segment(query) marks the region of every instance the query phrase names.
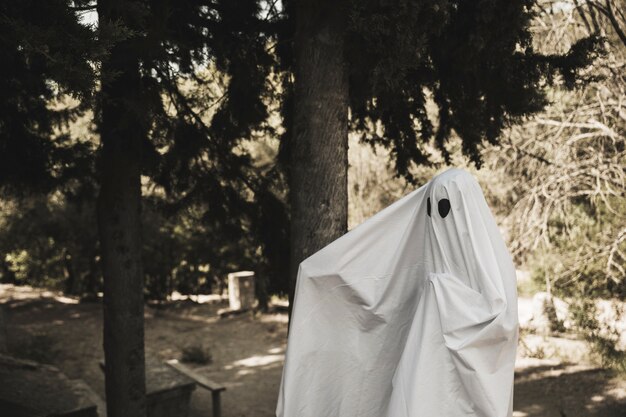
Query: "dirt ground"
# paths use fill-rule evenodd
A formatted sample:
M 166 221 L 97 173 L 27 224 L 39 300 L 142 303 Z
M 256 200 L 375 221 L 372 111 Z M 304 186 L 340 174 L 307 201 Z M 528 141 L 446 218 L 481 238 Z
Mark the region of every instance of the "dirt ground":
M 162 308 L 147 307 L 145 311 L 146 341 L 146 355 L 158 359 L 181 359 L 185 349 L 199 347 L 210 353 L 212 361 L 205 365 L 189 364 L 199 373 L 226 386 L 227 390 L 222 396 L 223 417 L 270 417 L 274 414 L 286 343 L 286 313 L 255 315 L 250 314 L 220 318 L 216 311 L 227 306 L 224 301 L 215 300 L 201 304 L 184 300 L 173 302 Z M 23 287 L 0 285 L 0 303 L 4 304 L 8 323 L 9 350 L 14 354 L 48 362 L 60 368 L 69 378 L 82 378 L 99 396 L 104 397 L 104 379 L 98 363 L 102 358 L 101 307 L 99 302 L 83 303 L 54 293 Z M 549 358 L 550 351 L 537 346 L 521 349 L 516 368 L 514 417 L 585 417 L 589 416 L 622 417 L 626 415 L 626 378 L 582 360 L 575 363 L 564 362 L 562 358 L 583 357 L 564 353 L 564 348 L 581 349 L 581 343 L 575 341 L 571 343 L 557 340 L 559 354 Z M 191 417 L 209 416 L 211 408 L 210 394 L 198 388 L 193 394 Z

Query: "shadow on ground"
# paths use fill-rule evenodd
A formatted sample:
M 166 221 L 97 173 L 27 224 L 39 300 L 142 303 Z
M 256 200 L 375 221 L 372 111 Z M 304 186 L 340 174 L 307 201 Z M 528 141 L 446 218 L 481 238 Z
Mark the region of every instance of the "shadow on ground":
M 604 417 L 622 417 L 626 415 L 626 384 L 620 376 L 609 370 L 574 365 L 562 364 L 557 366 L 539 366 L 523 369 L 516 373 L 514 405 L 515 417 L 589 417 L 593 416 Z
M 258 315 L 247 314 L 219 319 L 216 312 L 224 306 L 219 303 L 197 304 L 186 300 L 157 308 L 146 307 L 146 354 L 159 360 L 180 359 L 185 348 L 199 346 L 211 353 L 212 363 L 191 365 L 198 373 L 225 385 L 228 389 L 222 394 L 223 417 L 273 417 L 275 409 L 284 357 L 287 326 L 285 313 Z M 40 355 L 43 360 L 58 367 L 70 378 L 82 378 L 99 396 L 104 397 L 104 378 L 97 362 L 102 359 L 102 305 L 98 302 L 82 303 L 33 289 L 31 294 L 22 291 L 15 297 L 0 294 L 0 300 L 6 308 L 10 348 L 13 354 Z M 609 371 L 580 365 L 538 361 L 531 364 L 521 364 L 516 371 L 515 388 L 514 417 L 626 417 L 626 379 Z M 206 391 L 199 388 L 193 392 L 191 417 L 205 417 L 211 415 L 211 395 Z

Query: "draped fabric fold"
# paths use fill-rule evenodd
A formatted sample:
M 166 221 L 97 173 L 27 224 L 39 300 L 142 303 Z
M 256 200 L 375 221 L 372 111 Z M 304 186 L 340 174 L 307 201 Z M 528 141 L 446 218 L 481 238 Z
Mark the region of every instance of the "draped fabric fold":
M 515 269 L 510 256 L 477 182 L 468 172 L 453 168 L 433 178 L 430 182 L 391 205 L 301 263 L 298 275 L 291 326 L 276 413 L 278 417 L 510 417 L 512 413 L 513 377 L 518 331 Z

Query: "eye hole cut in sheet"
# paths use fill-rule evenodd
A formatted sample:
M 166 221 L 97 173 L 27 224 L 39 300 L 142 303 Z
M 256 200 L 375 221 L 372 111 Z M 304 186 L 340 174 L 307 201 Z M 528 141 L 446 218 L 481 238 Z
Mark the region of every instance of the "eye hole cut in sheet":
M 476 179 L 464 170 L 453 168 L 435 177 L 429 182 L 383 210 L 302 262 L 299 268 L 287 349 L 276 413 L 277 417 L 510 417 L 512 413 L 514 365 L 518 333 L 516 281 L 512 260 Z

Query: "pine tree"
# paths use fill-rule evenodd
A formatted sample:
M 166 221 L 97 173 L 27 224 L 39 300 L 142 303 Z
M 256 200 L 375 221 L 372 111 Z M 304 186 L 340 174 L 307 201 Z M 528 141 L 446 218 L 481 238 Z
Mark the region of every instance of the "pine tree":
M 346 224 L 338 224 L 347 196 L 347 188 L 342 185 L 347 166 L 328 162 L 319 165 L 317 153 L 326 161 L 335 161 L 327 154 L 344 155 L 340 150 L 347 148 L 347 130 L 340 127 L 344 122 L 367 143 L 381 144 L 391 150 L 398 173 L 414 183 L 411 166 L 431 163 L 427 146 L 432 143 L 448 158 L 447 141 L 455 132 L 462 140 L 463 151 L 480 167 L 480 147 L 482 142 L 497 143 L 503 128 L 542 109 L 546 104 L 545 87 L 561 79 L 569 88 L 590 80 L 581 70 L 589 66 L 600 49 L 600 40 L 593 36 L 581 39 L 565 54 L 544 55 L 533 50 L 530 23 L 533 16 L 533 0 L 488 0 L 418 1 L 354 0 L 345 5 L 341 2 L 285 2 L 277 32 L 281 46 L 276 48 L 283 70 L 295 73 L 295 82 L 284 76 L 283 118 L 291 124 L 285 137 L 292 162 L 287 168 L 290 175 L 292 230 L 291 289 L 295 286 L 295 272 L 301 261 L 345 230 Z M 348 74 L 348 88 L 335 82 L 345 68 Z M 438 115 L 433 119 L 426 110 L 430 102 L 436 105 Z M 344 117 L 338 108 L 350 108 L 350 118 Z M 327 85 L 334 85 L 334 94 L 327 93 Z M 295 90 L 295 108 L 290 107 Z M 336 54 L 342 50 L 343 62 Z M 306 71 L 301 65 L 312 65 Z
M 143 330 L 143 276 L 141 258 L 141 174 L 149 176 L 166 191 L 177 207 L 203 203 L 209 206 L 211 221 L 240 234 L 250 207 L 241 189 L 256 187 L 247 171 L 250 167 L 248 156 L 233 151 L 239 141 L 250 136 L 252 130 L 267 119 L 266 105 L 263 101 L 267 72 L 271 62 L 260 28 L 259 7 L 256 1 L 220 1 L 212 2 L 189 0 L 177 2 L 136 0 L 132 1 L 98 0 L 99 28 L 127 35 L 114 43 L 101 68 L 100 110 L 98 122 L 102 145 L 99 162 L 101 186 L 98 208 L 105 288 L 105 345 L 108 413 L 109 417 L 145 414 L 145 392 Z M 185 80 L 207 86 L 207 81 L 198 76 L 198 67 L 213 65 L 229 78 L 224 97 L 184 94 L 180 83 Z M 202 116 L 211 105 L 217 107 L 208 124 Z
M 347 182 L 348 178 L 348 67 L 345 59 L 346 43 L 347 4 L 343 1 L 311 1 L 297 1 L 295 11 L 296 21 L 294 65 L 295 80 L 294 103 L 295 107 L 290 159 L 291 245 L 291 274 L 295 278 L 299 262 L 346 232 L 348 213 Z M 292 296 L 295 288 L 292 284 L 289 291 Z
M 100 192 L 98 197 L 97 212 L 102 258 L 102 265 L 104 280 L 104 328 L 105 380 L 108 416 L 146 416 L 146 404 L 144 344 L 143 295 L 144 282 L 141 253 L 141 165 L 142 145 L 146 142 L 150 122 L 148 113 L 144 110 L 142 77 L 140 71 L 140 60 L 135 43 L 140 40 L 137 35 L 142 29 L 143 17 L 138 10 L 140 5 L 127 2 L 99 0 L 97 7 L 99 20 L 103 25 L 120 23 L 129 33 L 128 37 L 115 43 L 102 63 L 100 76 L 101 80 L 99 126 L 101 149 L 99 157 Z
M 80 99 L 85 105 L 89 105 L 95 83 L 95 72 L 89 60 L 99 53 L 92 31 L 78 21 L 74 12 L 68 8 L 68 2 L 64 0 L 54 0 L 43 2 L 26 0 L 18 2 L 4 1 L 0 4 L 0 117 L 0 187 L 19 193 L 25 189 L 50 190 L 64 180 L 63 173 L 73 167 L 76 161 L 66 157 L 60 140 L 53 143 L 51 136 L 56 127 L 71 120 L 86 107 L 82 106 L 68 109 L 57 110 L 49 106 L 52 101 L 66 94 Z
M 83 0 L 79 1 L 28 2 L 3 4 L 0 10 L 3 23 L 0 40 L 6 61 L 0 81 L 7 92 L 0 124 L 0 158 L 5 162 L 0 169 L 2 186 L 18 191 L 23 183 L 41 191 L 52 191 L 70 177 L 78 181 L 95 166 L 100 183 L 98 211 L 105 290 L 104 335 L 108 416 L 144 415 L 145 411 L 145 389 L 143 335 L 143 278 L 141 258 L 141 174 L 149 177 L 167 192 L 173 209 L 201 203 L 211 211 L 206 221 L 219 225 L 225 235 L 243 234 L 257 213 L 247 195 L 261 189 L 258 197 L 276 207 L 276 200 L 256 178 L 247 155 L 234 149 L 256 129 L 262 130 L 268 113 L 264 99 L 267 94 L 266 77 L 274 62 L 267 49 L 266 21 L 261 17 L 259 1 L 158 1 Z M 52 136 L 61 116 L 69 117 L 94 106 L 93 93 L 98 80 L 100 85 L 95 108 L 101 147 L 97 155 L 85 156 L 85 152 Z M 185 82 L 207 87 L 210 81 L 198 75 L 200 68 L 214 68 L 228 80 L 223 96 L 184 92 Z M 82 101 L 73 114 L 60 114 L 49 109 L 50 100 L 68 92 Z M 80 23 L 77 14 L 97 10 L 99 21 L 95 31 Z M 211 112 L 210 122 L 203 116 Z
M 581 39 L 567 54 L 543 55 L 534 51 L 529 25 L 532 14 L 532 0 L 425 0 L 378 0 L 326 2 L 262 2 L 255 0 L 192 0 L 72 1 L 2 2 L 0 90 L 4 93 L 0 115 L 0 184 L 18 191 L 23 183 L 46 191 L 96 170 L 101 183 L 99 210 L 106 290 L 105 334 L 109 415 L 118 416 L 129 410 L 140 415 L 145 407 L 143 371 L 140 176 L 145 176 L 166 191 L 170 210 L 196 205 L 206 210 L 204 218 L 226 238 L 251 233 L 258 235 L 269 267 L 284 262 L 290 225 L 286 214 L 291 211 L 292 266 L 345 231 L 347 130 L 359 132 L 364 140 L 391 148 L 398 173 L 411 180 L 411 165 L 430 162 L 425 145 L 432 142 L 445 153 L 447 140 L 454 132 L 462 138 L 464 152 L 479 164 L 481 142 L 497 142 L 501 129 L 541 109 L 546 103 L 544 87 L 561 79 L 570 87 L 586 80 L 579 70 L 589 64 L 598 45 L 596 37 Z M 266 123 L 269 99 L 280 98 L 285 132 L 281 139 L 280 165 L 260 174 L 239 145 L 256 130 L 277 134 Z M 96 162 L 94 153 L 61 140 L 50 140 L 55 126 L 87 108 L 93 108 L 96 82 L 102 87 L 97 95 L 96 121 L 102 142 Z M 71 111 L 55 112 L 47 104 L 61 94 L 72 94 L 82 103 Z M 225 93 L 217 95 L 205 88 L 213 82 L 199 73 L 213 67 L 223 79 Z M 275 189 L 283 176 L 280 167 L 289 178 L 291 207 L 287 209 Z M 96 9 L 101 18 L 95 31 L 80 23 L 77 13 Z M 281 88 L 273 92 L 266 79 L 272 73 L 282 80 Z M 437 105 L 438 117 L 430 117 L 426 108 L 431 102 Z M 125 374 L 125 360 L 134 360 L 137 366 Z M 382 136 L 371 126 L 381 124 Z M 189 82 L 199 88 L 186 92 Z

